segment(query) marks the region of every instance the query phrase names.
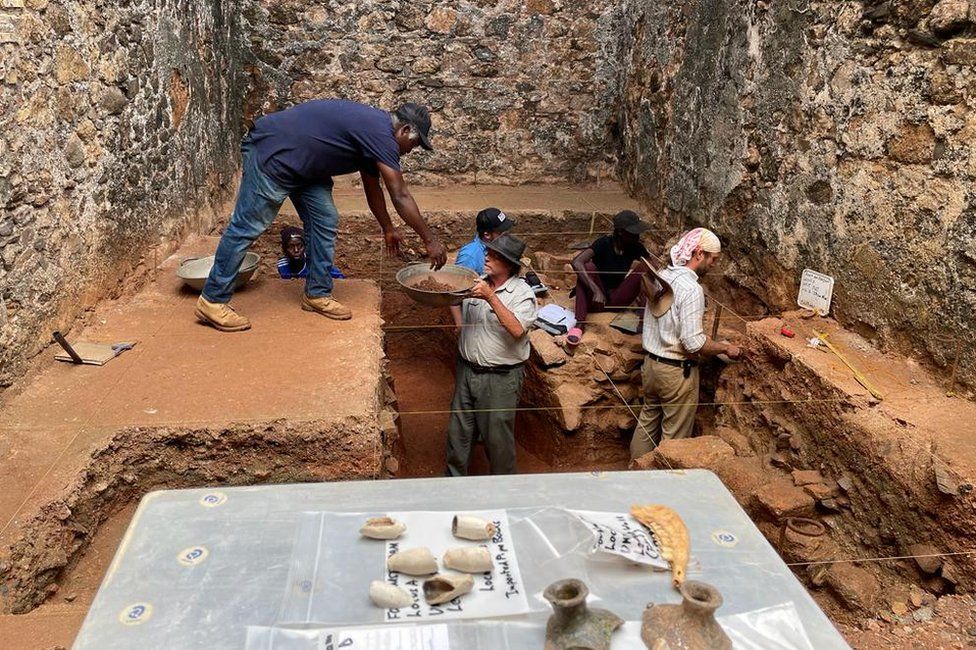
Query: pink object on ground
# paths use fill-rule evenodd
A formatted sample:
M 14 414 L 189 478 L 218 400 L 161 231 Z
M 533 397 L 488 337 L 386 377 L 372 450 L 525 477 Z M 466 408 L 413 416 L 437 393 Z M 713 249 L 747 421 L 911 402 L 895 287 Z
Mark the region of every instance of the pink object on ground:
M 577 327 L 573 327 L 567 331 L 567 343 L 571 346 L 575 346 L 579 344 L 583 333 L 581 329 Z

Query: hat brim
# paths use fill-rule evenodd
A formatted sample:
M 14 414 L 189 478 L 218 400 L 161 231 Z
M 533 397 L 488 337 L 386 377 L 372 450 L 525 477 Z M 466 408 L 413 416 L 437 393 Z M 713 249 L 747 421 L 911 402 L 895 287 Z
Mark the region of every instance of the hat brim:
M 511 219 L 506 219 L 498 224 L 496 227 L 488 232 L 505 232 L 511 229 L 515 224 Z
M 674 301 L 674 293 L 670 283 L 663 279 L 648 261 L 645 258 L 644 262 L 648 269 L 649 273 L 643 276 L 642 281 L 652 284 L 646 288 L 648 296 L 647 301 L 647 306 L 651 314 L 655 318 L 659 318 L 666 314 L 673 305 Z
M 428 151 L 432 151 L 434 150 L 430 143 L 430 140 L 427 134 L 423 133 L 418 127 L 417 130 L 419 137 L 420 143 L 423 148 Z
M 522 265 L 521 260 L 511 257 L 510 254 L 494 245 L 492 245 L 496 242 L 488 242 L 484 245 L 507 261 L 513 264 L 521 269 Z
M 639 221 L 622 229 L 626 231 L 626 232 L 637 235 L 641 234 L 646 231 L 650 229 L 651 225 L 641 221 Z

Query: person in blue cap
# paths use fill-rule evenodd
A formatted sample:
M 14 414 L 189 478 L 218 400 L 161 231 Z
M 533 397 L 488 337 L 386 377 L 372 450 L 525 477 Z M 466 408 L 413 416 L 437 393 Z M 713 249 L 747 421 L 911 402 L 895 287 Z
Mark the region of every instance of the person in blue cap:
M 455 261 L 457 265 L 464 266 L 473 270 L 479 275 L 483 274 L 487 247 L 487 243 L 492 241 L 515 225 L 514 221 L 498 208 L 490 207 L 482 210 L 476 215 L 476 233 L 474 239 L 459 250 Z
M 333 177 L 359 171 L 368 205 L 382 228 L 388 252 L 397 255 L 403 235 L 390 220 L 380 178 L 399 216 L 422 237 L 431 266 L 438 269 L 447 261 L 445 248 L 426 224 L 401 174 L 400 157 L 418 146 L 430 150 L 430 113 L 422 106 L 407 102 L 392 113 L 348 100 L 332 99 L 310 101 L 259 118 L 242 141 L 242 178 L 235 209 L 218 245 L 213 266 L 194 311 L 198 319 L 222 331 L 242 331 L 250 328 L 250 321 L 229 306 L 235 279 L 248 247 L 272 223 L 285 199 L 290 198 L 305 225 L 308 274 L 301 309 L 343 321 L 352 317 L 351 311 L 332 297 L 333 281 L 331 274 L 339 216 L 332 198 Z

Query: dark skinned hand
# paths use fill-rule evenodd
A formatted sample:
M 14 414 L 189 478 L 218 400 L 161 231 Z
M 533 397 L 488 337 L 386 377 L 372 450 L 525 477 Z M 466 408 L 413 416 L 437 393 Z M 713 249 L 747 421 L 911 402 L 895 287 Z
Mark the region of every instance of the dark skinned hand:
M 431 268 L 434 270 L 440 269 L 446 262 L 446 250 L 442 243 L 437 239 L 433 239 L 426 243 L 426 251 L 431 264 Z
M 391 257 L 398 257 L 401 253 L 401 245 L 404 239 L 403 233 L 397 228 L 393 228 L 384 232 L 384 237 L 387 254 Z

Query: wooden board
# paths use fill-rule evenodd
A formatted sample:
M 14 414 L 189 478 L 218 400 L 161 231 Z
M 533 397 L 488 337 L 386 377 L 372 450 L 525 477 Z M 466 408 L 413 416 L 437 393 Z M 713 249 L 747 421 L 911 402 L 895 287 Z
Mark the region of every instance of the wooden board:
M 82 359 L 84 364 L 101 366 L 117 356 L 122 352 L 117 352 L 112 348 L 112 344 L 93 343 L 85 342 L 78 342 L 70 345 Z M 73 362 L 72 358 L 64 351 L 59 349 L 55 357 L 59 361 Z M 132 342 L 130 343 L 123 343 L 119 345 L 136 345 Z

